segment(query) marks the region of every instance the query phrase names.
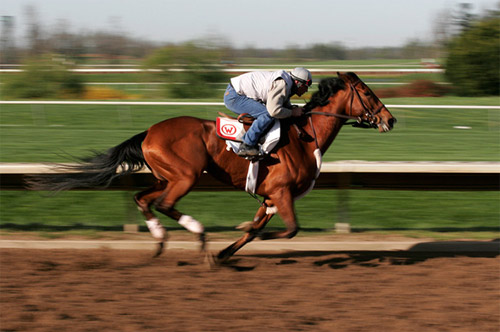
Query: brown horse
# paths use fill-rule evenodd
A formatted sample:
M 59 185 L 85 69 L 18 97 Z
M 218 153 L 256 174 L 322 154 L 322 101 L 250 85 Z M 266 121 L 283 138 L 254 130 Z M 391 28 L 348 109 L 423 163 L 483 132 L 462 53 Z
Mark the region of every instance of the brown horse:
M 135 195 L 135 201 L 144 216 L 153 236 L 160 241 L 157 255 L 161 253 L 166 235 L 165 231 L 152 211 L 152 207 L 175 220 L 192 232 L 199 235 L 202 245 L 205 241 L 203 226 L 193 218 L 182 213 L 175 208 L 176 203 L 195 186 L 202 173 L 206 171 L 221 181 L 244 190 L 249 162 L 226 149 L 225 142 L 216 136 L 215 122 L 186 116 L 166 120 L 152 126 L 148 130 L 133 137 L 103 154 L 99 154 L 72 168 L 81 174 L 70 173 L 61 177 L 50 177 L 38 179 L 31 183 L 31 188 L 39 190 L 63 190 L 79 187 L 107 186 L 115 177 L 136 171 L 147 165 L 157 180 L 154 186 Z M 246 233 L 237 241 L 219 253 L 216 258 L 219 263 L 232 256 L 235 252 L 258 236 L 262 239 L 291 238 L 296 235 L 299 229 L 294 208 L 294 200 L 308 191 L 315 180 L 318 170 L 317 152 L 324 154 L 348 119 L 356 119 L 358 124 L 376 128 L 382 133 L 392 129 L 395 119 L 379 99 L 354 73 L 338 74 L 338 78 L 325 79 L 320 82 L 319 89 L 305 107 L 308 112 L 303 118 L 283 120 L 281 140 L 269 156 L 260 161 L 258 179 L 255 193 L 263 197 L 263 202 L 250 225 L 246 227 Z M 262 232 L 265 226 L 277 211 L 285 224 L 286 230 L 274 232 Z

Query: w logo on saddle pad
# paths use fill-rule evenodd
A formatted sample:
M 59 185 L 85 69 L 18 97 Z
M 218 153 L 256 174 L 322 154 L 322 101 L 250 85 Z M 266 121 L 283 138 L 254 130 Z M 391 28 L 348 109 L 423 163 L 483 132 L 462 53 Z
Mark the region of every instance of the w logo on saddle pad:
M 228 136 L 232 136 L 236 133 L 237 129 L 233 124 L 226 124 L 221 127 L 221 131 L 223 134 Z
M 237 120 L 223 117 L 217 117 L 216 122 L 216 132 L 219 137 L 223 139 L 241 142 L 243 137 L 246 132 L 242 123 Z

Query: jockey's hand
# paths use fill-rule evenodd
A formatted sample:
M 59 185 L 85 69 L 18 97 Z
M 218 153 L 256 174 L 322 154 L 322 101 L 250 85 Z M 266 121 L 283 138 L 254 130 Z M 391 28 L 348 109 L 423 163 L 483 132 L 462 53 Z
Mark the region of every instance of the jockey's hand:
M 303 115 L 304 111 L 305 110 L 301 107 L 296 107 L 292 108 L 292 117 L 299 117 Z

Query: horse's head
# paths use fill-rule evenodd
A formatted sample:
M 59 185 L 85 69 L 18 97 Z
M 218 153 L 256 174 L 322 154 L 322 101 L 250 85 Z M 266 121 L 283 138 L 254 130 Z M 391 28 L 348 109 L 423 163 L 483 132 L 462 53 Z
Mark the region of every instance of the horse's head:
M 386 132 L 391 130 L 396 122 L 396 120 L 385 106 L 372 91 L 356 74 L 350 72 L 348 73 L 338 73 L 339 78 L 345 83 L 347 91 L 351 93 L 350 101 L 346 107 L 346 111 L 349 116 L 355 117 L 361 120 L 360 122 L 366 124 L 371 127 L 379 129 L 379 132 Z

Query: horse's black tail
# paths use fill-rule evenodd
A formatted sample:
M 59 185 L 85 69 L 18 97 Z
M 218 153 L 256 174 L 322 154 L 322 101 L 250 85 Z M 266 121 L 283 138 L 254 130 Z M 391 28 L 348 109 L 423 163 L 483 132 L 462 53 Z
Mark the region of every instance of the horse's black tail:
M 70 165 L 59 165 L 55 167 L 56 173 L 51 173 L 34 176 L 27 179 L 26 183 L 28 189 L 35 190 L 40 190 L 59 191 L 77 188 L 107 188 L 115 178 L 138 171 L 147 165 L 142 152 L 141 145 L 147 134 L 147 131 L 136 135 L 120 144 L 110 149 L 104 153 L 95 153 L 93 157 L 80 159 L 79 163 Z

